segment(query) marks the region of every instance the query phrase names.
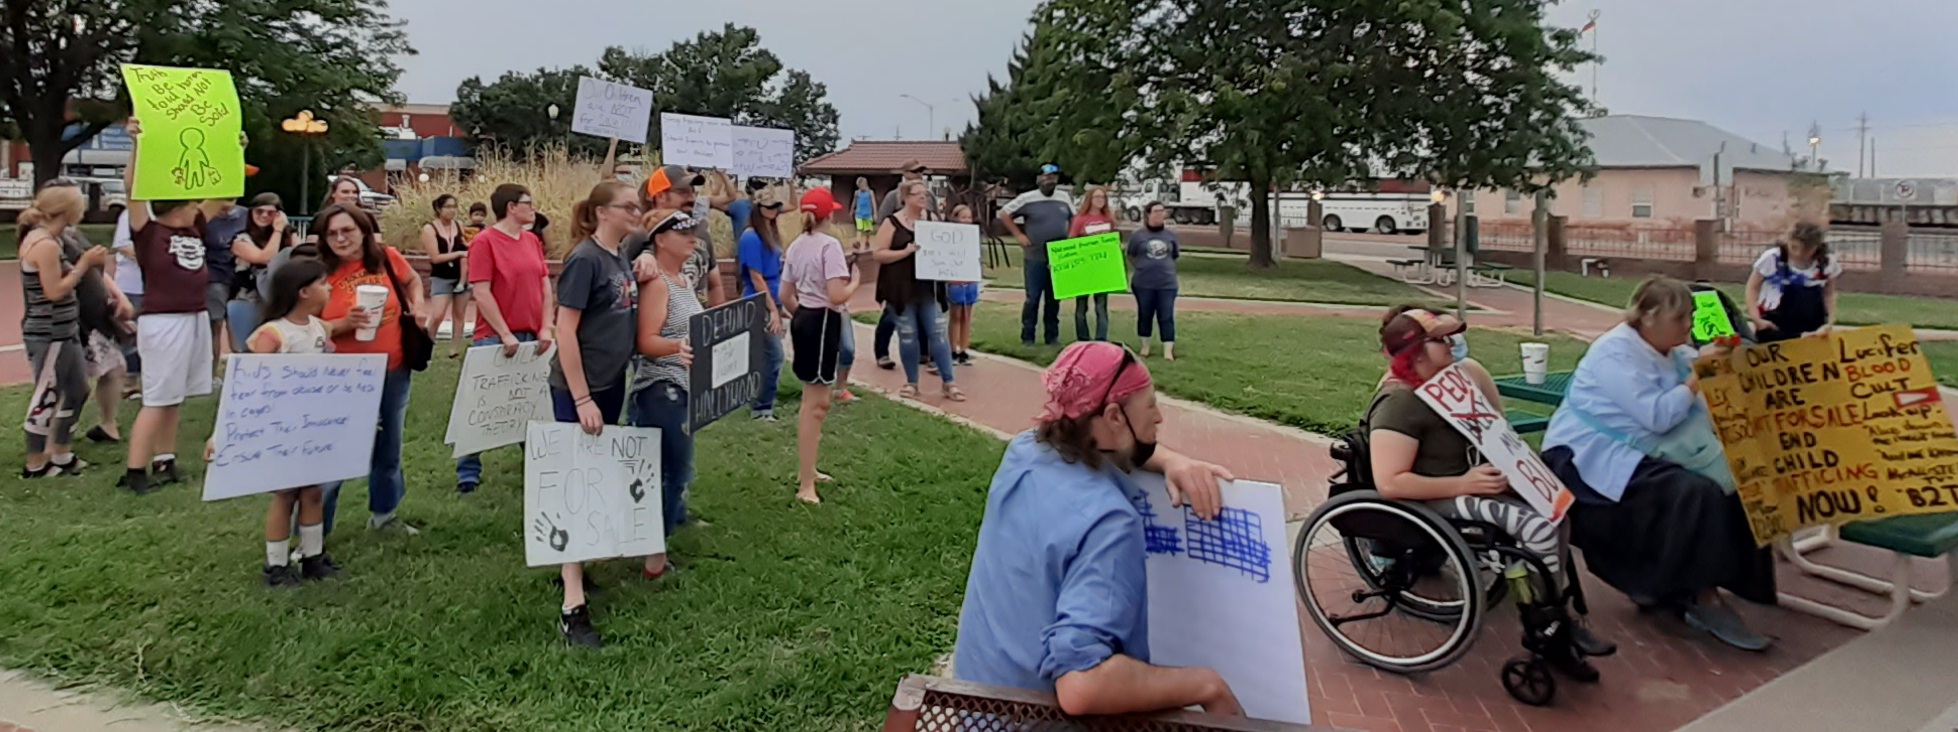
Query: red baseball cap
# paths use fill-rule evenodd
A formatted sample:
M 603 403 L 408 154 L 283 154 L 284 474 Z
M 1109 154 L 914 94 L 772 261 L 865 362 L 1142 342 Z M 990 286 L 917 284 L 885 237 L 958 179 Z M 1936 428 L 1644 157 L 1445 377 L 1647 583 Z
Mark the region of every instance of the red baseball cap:
M 826 188 L 812 188 L 801 197 L 800 209 L 804 212 L 815 214 L 819 218 L 828 218 L 841 208 L 836 202 L 830 190 Z

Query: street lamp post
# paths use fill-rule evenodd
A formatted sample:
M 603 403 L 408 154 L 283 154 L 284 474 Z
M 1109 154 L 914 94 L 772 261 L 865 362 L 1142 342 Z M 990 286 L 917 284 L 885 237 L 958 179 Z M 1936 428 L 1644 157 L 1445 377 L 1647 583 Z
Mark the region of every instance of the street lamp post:
M 1816 166 L 1818 173 L 1821 169 L 1819 159 L 1819 145 L 1821 141 L 1821 130 L 1819 126 L 1819 122 L 1812 122 L 1809 133 L 1808 142 L 1811 147 L 1811 164 Z
M 310 174 L 311 150 L 310 138 L 322 136 L 329 130 L 327 121 L 316 119 L 310 110 L 301 110 L 294 117 L 281 122 L 281 129 L 286 132 L 301 136 L 302 140 L 306 141 L 303 151 L 301 210 L 302 214 L 309 212 L 311 172 Z
M 935 110 L 936 106 L 959 101 L 955 99 L 942 101 L 935 104 L 926 102 L 919 98 L 910 94 L 901 94 L 900 97 L 914 102 L 926 108 L 928 115 L 928 129 L 926 139 L 935 139 L 941 134 L 937 129 L 935 123 Z

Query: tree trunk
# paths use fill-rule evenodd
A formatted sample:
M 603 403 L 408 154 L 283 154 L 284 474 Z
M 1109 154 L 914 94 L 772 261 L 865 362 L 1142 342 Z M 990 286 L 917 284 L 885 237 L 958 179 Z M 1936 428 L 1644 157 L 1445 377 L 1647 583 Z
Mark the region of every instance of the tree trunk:
M 80 140 L 71 145 L 65 144 L 62 138 L 67 125 L 65 99 L 58 99 L 48 103 L 33 103 L 37 108 L 30 114 L 23 114 L 20 125 L 24 140 L 29 147 L 34 169 L 33 174 L 34 190 L 38 191 L 41 185 L 62 174 L 62 160 L 68 151 L 79 146 Z
M 1268 269 L 1276 266 L 1271 218 L 1270 176 L 1252 172 L 1249 182 L 1249 194 L 1251 201 L 1251 250 L 1249 266 L 1255 269 Z

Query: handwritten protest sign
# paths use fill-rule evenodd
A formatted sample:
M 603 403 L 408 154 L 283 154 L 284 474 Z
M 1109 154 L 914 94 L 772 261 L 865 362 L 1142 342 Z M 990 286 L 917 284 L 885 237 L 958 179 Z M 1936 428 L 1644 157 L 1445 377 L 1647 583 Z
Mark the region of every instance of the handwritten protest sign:
M 1127 291 L 1127 279 L 1122 250 L 1121 236 L 1117 231 L 1102 234 L 1051 242 L 1047 250 L 1056 299 L 1066 299 L 1086 295 Z
M 1542 515 L 1554 523 L 1560 522 L 1574 501 L 1574 495 L 1547 467 L 1536 453 L 1517 434 L 1507 421 L 1504 413 L 1489 400 L 1461 364 L 1457 363 L 1445 369 L 1415 390 L 1417 395 L 1448 423 L 1468 438 L 1472 446 L 1507 479 L 1511 487 Z
M 793 131 L 742 126 L 733 126 L 732 130 L 733 142 L 733 162 L 730 171 L 736 175 L 772 178 L 789 178 L 794 176 L 795 167 L 794 152 L 795 135 Z
M 1694 304 L 1692 339 L 1697 344 L 1707 344 L 1718 338 L 1728 337 L 1736 335 L 1736 331 L 1719 292 L 1703 291 L 1694 293 Z
M 962 282 L 976 282 L 983 279 L 981 264 L 981 231 L 977 225 L 922 221 L 916 224 L 916 240 L 919 246 L 916 264 L 916 278 L 924 280 Z
M 215 451 L 205 476 L 203 500 L 210 501 L 313 485 L 365 476 L 369 470 L 386 363 L 385 355 L 239 355 L 229 356 L 214 433 Z
M 727 171 L 734 168 L 734 156 L 732 122 L 724 118 L 715 118 L 662 112 L 660 116 L 662 160 L 665 164 L 717 169 Z
M 538 421 L 528 424 L 525 454 L 524 538 L 526 565 L 534 567 L 612 558 L 645 556 L 665 552 L 661 482 L 660 429 L 607 426 L 599 436 L 588 435 L 577 424 Z
M 1958 511 L 1958 437 L 1931 370 L 1910 326 L 1891 325 L 1834 332 L 1830 335 L 1747 347 L 1726 359 L 1700 361 L 1701 388 L 1730 465 L 1756 541 L 1763 546 L 1799 528 L 1903 515 Z
M 1239 480 L 1222 485 L 1223 513 L 1213 520 L 1200 519 L 1186 507 L 1172 506 L 1162 475 L 1140 471 L 1129 475 L 1141 493 L 1134 502 L 1144 521 L 1150 661 L 1160 665 L 1209 667 L 1223 676 L 1249 717 L 1304 724 L 1310 722 L 1305 665 L 1282 495 L 1279 485 Z
M 225 71 L 125 64 L 122 69 L 136 116 L 142 123 L 142 137 L 137 151 L 135 187 L 130 196 L 142 200 L 186 200 L 240 197 L 244 191 L 245 154 L 239 142 L 243 117 L 231 74 Z
M 758 294 L 707 310 L 693 317 L 690 324 L 690 342 L 693 352 L 689 391 L 690 430 L 698 430 L 723 416 L 751 403 L 760 389 L 763 376 L 760 372 L 766 358 L 765 339 L 773 337 L 767 333 L 768 307 L 765 298 Z
M 458 382 L 444 442 L 454 446 L 453 457 L 462 457 L 521 442 L 532 419 L 549 420 L 554 415 L 548 381 L 555 349 L 540 353 L 536 343 L 523 343 L 514 357 L 504 358 L 501 346 L 482 346 L 469 349 L 464 359 L 461 377 Z
M 617 138 L 624 141 L 642 144 L 646 141 L 654 97 L 650 91 L 612 82 L 581 76 L 572 121 L 572 131 L 604 138 Z

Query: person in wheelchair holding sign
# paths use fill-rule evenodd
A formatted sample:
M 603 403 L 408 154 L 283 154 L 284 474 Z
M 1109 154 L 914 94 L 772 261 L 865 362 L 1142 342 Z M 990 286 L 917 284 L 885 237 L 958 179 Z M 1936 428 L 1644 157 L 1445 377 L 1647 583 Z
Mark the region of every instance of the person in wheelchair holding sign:
M 1591 682 L 1600 676 L 1584 657 L 1610 655 L 1616 646 L 1593 635 L 1576 617 L 1563 612 L 1564 600 L 1579 594 L 1567 544 L 1557 526 L 1516 494 L 1502 471 L 1484 461 L 1472 442 L 1416 393 L 1416 389 L 1458 362 L 1453 347 L 1467 326 L 1455 318 L 1418 309 L 1405 309 L 1382 326 L 1381 345 L 1390 362 L 1390 374 L 1369 406 L 1364 420 L 1373 485 L 1382 497 L 1421 503 L 1450 521 L 1481 523 L 1510 538 L 1541 565 L 1543 597 L 1556 607 L 1568 632 L 1544 657 L 1553 668 L 1575 680 Z M 1500 400 L 1486 371 L 1474 362 L 1462 360 L 1471 381 L 1500 412 Z

